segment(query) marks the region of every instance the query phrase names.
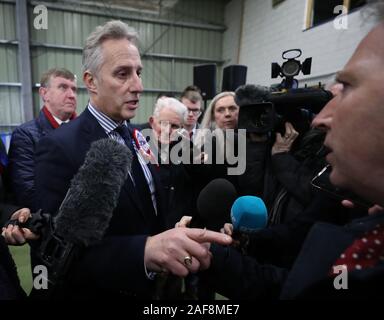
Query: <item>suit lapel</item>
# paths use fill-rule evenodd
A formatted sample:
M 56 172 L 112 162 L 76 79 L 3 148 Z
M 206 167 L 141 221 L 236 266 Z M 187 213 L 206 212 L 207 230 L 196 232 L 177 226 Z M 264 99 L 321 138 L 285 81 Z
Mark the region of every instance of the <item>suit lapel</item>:
M 83 117 L 83 122 L 81 126 L 83 134 L 84 140 L 85 138 L 86 143 L 90 144 L 94 141 L 105 138 L 108 138 L 108 136 L 98 122 L 96 118 L 90 112 L 87 107 L 79 117 Z
M 100 125 L 96 118 L 91 114 L 87 107 L 81 115 L 84 118 L 82 126 L 83 136 L 86 143 L 89 149 L 91 143 L 97 140 L 101 139 L 108 138 L 108 136 Z M 129 197 L 137 208 L 146 219 L 145 212 L 138 196 L 132 181 L 131 177 L 128 177 L 121 190 L 121 195 Z
M 157 210 L 158 215 L 161 214 L 162 210 L 161 203 L 161 196 L 159 196 L 159 191 L 163 189 L 161 188 L 160 184 L 160 180 L 158 178 L 158 173 L 156 173 L 156 171 L 155 166 L 148 162 L 147 166 L 150 170 L 155 187 L 156 192 L 155 193 L 156 198 Z M 125 184 L 127 188 L 131 188 L 131 192 L 130 193 L 135 196 L 133 197 L 143 213 L 147 220 L 148 221 L 153 221 L 154 218 L 152 213 L 150 212 L 146 212 L 143 208 L 141 201 L 131 180 L 130 178 L 130 183 L 129 185 Z M 134 129 L 132 125 L 128 124 L 128 128 L 130 132 L 131 137 L 134 137 Z

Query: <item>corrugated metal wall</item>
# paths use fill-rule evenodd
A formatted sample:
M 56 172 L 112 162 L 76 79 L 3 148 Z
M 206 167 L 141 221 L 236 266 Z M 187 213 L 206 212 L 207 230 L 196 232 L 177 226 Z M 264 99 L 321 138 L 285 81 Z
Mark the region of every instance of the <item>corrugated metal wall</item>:
M 0 3 L 0 124 L 4 126 L 0 128 L 1 131 L 7 131 L 11 130 L 12 126 L 19 124 L 22 120 L 22 115 L 20 93 L 21 86 L 19 82 L 18 71 L 18 55 L 17 46 L 11 43 L 16 40 L 15 10 L 15 5 L 4 3 Z
M 117 10 L 108 5 L 108 1 L 103 1 L 101 6 L 83 6 L 79 2 L 67 3 L 31 1 L 28 7 L 30 40 L 34 111 L 35 116 L 40 108 L 37 84 L 42 73 L 52 67 L 64 67 L 74 72 L 79 80 L 78 112 L 82 112 L 87 102 L 87 93 L 81 81 L 81 49 L 86 38 L 94 27 L 112 19 L 120 19 L 137 29 L 141 39 L 141 49 L 144 68 L 142 77 L 146 92 L 142 96 L 140 108 L 134 122 L 146 122 L 151 113 L 155 98 L 160 91 L 180 92 L 185 87 L 193 82 L 193 65 L 212 62 L 216 62 L 220 65 L 222 57 L 222 39 L 225 28 L 222 26 L 226 1 L 216 0 L 178 0 L 172 9 L 162 10 L 156 14 Z M 23 122 L 22 110 L 20 98 L 20 81 L 18 77 L 18 63 L 15 21 L 15 1 L 0 0 L 0 131 L 6 131 L 13 125 Z M 36 16 L 33 12 L 33 7 L 42 3 L 48 7 L 48 30 L 38 30 L 33 27 L 33 21 Z

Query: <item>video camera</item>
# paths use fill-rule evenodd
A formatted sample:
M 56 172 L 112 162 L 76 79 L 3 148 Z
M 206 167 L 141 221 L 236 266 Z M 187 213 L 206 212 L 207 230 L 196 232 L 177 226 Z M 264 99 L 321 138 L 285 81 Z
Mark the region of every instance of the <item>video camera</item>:
M 304 122 L 309 127 L 313 114 L 318 114 L 321 110 L 332 97 L 332 93 L 321 88 L 321 84 L 315 88 L 298 88 L 298 82 L 294 77 L 301 71 L 306 75 L 310 73 L 312 58 L 307 58 L 302 64 L 297 58 L 301 56 L 301 49 L 291 49 L 283 52 L 282 57 L 287 60 L 283 63 L 281 67 L 276 63 L 272 63 L 272 78 L 279 76 L 283 78 L 281 84 L 275 89 L 267 87 L 251 85 L 246 85 L 239 87 L 236 91 L 235 101 L 240 106 L 238 125 L 238 129 L 245 129 L 249 132 L 261 134 L 277 131 L 283 133 L 284 129 L 284 122 L 289 121 L 296 127 L 300 127 Z

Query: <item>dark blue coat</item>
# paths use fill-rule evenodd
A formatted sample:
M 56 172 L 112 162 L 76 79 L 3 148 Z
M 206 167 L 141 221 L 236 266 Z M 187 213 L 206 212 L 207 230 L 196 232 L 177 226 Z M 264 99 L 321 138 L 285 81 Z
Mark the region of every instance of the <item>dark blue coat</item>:
M 80 258 L 72 275 L 73 283 L 67 293 L 68 297 L 99 297 L 106 296 L 110 297 L 121 292 L 131 295 L 149 296 L 154 282 L 147 279 L 144 268 L 144 248 L 148 235 L 154 234 L 163 229 L 161 196 L 157 194 L 158 216 L 150 215 L 142 210 L 141 201 L 136 194 L 131 180 L 129 176 L 121 191 L 118 205 L 114 212 L 104 240 L 97 246 L 88 248 Z M 92 142 L 107 137 L 106 133 L 91 113 L 86 109 L 80 116 L 65 126 L 59 128 L 48 136 L 42 139 L 38 145 L 36 155 L 36 193 L 39 207 L 47 212 L 55 213 L 63 200 L 68 189 L 72 178 L 83 163 L 87 152 Z M 155 180 L 156 191 L 161 191 L 153 167 L 149 165 L 152 175 Z
M 35 157 L 34 157 L 37 144 L 42 137 L 54 130 L 54 129 L 42 111 L 41 110 L 37 118 L 23 124 L 15 129 L 12 134 L 9 152 L 9 171 L 12 187 L 16 202 L 24 207 L 27 207 L 36 210 L 35 197 L 34 175 Z
M 17 274 L 17 270 L 14 262 L 7 246 L 4 237 L 0 236 L 0 300 L 20 299 L 26 297 L 25 293 L 21 287 L 19 279 Z M 10 205 L 4 204 L 1 200 L 0 205 L 0 227 L 2 227 L 4 222 L 9 219 L 11 214 L 19 208 Z M 2 181 L 2 177 L 0 174 L 0 198 L 4 191 Z M 4 149 L 3 143 L 0 138 L 0 149 Z
M 330 276 L 330 271 L 334 263 L 347 248 L 367 231 L 372 230 L 378 224 L 384 222 L 384 214 L 379 214 L 356 220 L 344 227 L 323 223 L 317 223 L 311 230 L 291 270 L 281 268 L 271 265 L 262 265 L 254 258 L 247 256 L 243 256 L 236 250 L 213 245 L 211 249 L 213 256 L 213 261 L 209 272 L 204 273 L 204 279 L 209 282 L 218 292 L 230 298 L 245 299 L 293 299 L 299 298 L 304 299 L 330 299 L 383 298 L 384 276 L 384 265 L 382 261 L 376 267 L 350 271 L 348 275 L 348 289 L 336 290 L 333 283 L 335 279 Z
M 17 270 L 14 262 L 7 246 L 3 237 L 0 235 L 0 300 L 6 300 L 21 299 L 26 297 L 25 293 L 21 287 L 19 279 L 17 274 Z

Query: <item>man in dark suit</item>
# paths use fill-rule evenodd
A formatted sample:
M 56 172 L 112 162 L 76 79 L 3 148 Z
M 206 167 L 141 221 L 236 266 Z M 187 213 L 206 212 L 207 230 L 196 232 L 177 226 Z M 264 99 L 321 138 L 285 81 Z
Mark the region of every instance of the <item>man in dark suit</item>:
M 53 213 L 57 211 L 66 194 L 72 178 L 83 163 L 85 155 L 93 141 L 104 138 L 109 138 L 128 145 L 134 153 L 132 171 L 122 188 L 118 205 L 114 212 L 104 240 L 98 245 L 87 249 L 77 262 L 64 297 L 80 298 L 127 295 L 131 296 L 150 297 L 153 289 L 153 273 L 168 272 L 181 276 L 209 267 L 211 255 L 207 249 L 206 242 L 216 241 L 223 244 L 230 242 L 230 238 L 221 234 L 197 229 L 184 230 L 174 229 L 159 233 L 163 230 L 162 213 L 162 200 L 159 194 L 160 188 L 153 165 L 145 163 L 141 150 L 139 133 L 130 126 L 129 120 L 134 117 L 139 104 L 139 98 L 143 88 L 140 75 L 142 67 L 137 44 L 137 33 L 121 21 L 111 21 L 97 28 L 87 39 L 83 53 L 83 80 L 88 90 L 90 98 L 87 108 L 79 117 L 65 126 L 61 127 L 40 141 L 36 155 L 36 188 L 38 204 L 44 211 Z
M 44 103 L 44 105 L 39 113 L 38 117 L 19 126 L 13 131 L 9 151 L 9 175 L 13 193 L 17 204 L 28 207 L 34 210 L 36 205 L 35 200 L 34 171 L 36 146 L 41 138 L 60 126 L 62 124 L 68 122 L 76 117 L 77 95 L 77 88 L 75 75 L 67 69 L 61 68 L 52 68 L 43 74 L 40 81 L 39 95 Z

